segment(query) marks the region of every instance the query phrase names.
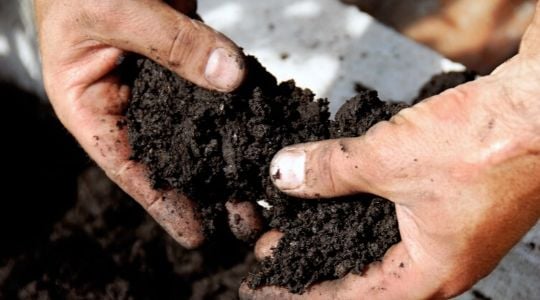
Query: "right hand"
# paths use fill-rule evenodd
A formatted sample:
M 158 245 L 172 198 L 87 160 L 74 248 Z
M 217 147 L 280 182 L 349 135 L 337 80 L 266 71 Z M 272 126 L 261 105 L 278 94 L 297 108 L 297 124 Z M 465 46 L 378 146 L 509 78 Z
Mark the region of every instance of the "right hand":
M 362 137 L 330 140 L 289 146 L 277 153 L 270 166 L 273 181 L 279 189 L 292 196 L 315 199 L 336 197 L 365 192 L 378 195 L 394 202 L 402 241 L 389 249 L 381 262 L 373 262 L 362 275 L 349 274 L 340 279 L 316 283 L 303 294 L 292 294 L 282 287 L 266 286 L 251 290 L 244 282 L 239 292 L 243 299 L 447 299 L 460 294 L 490 272 L 510 249 L 538 220 L 540 213 L 540 96 L 540 2 L 536 17 L 525 35 L 519 54 L 503 65 L 490 75 L 446 91 L 414 106 L 403 110 L 389 121 L 377 124 Z M 273 231 L 262 236 L 255 248 L 257 259 L 272 255 L 272 246 L 279 242 L 281 235 Z
M 35 0 L 35 8 L 46 91 L 59 119 L 74 136 L 89 155 L 119 186 L 142 205 L 171 236 L 185 247 L 192 248 L 200 245 L 204 241 L 203 231 L 192 200 L 174 191 L 159 191 L 153 189 L 146 175 L 144 166 L 129 159 L 130 153 L 126 130 L 118 128 L 117 123 L 123 119 L 123 113 L 130 97 L 129 87 L 123 83 L 115 72 L 119 62 L 126 52 L 134 52 L 149 58 L 198 85 L 210 89 L 227 92 L 237 88 L 244 78 L 243 57 L 242 51 L 229 39 L 202 23 L 186 16 L 195 14 L 196 0 L 171 0 L 170 5 L 158 0 L 121 1 L 115 0 Z M 258 226 L 252 204 L 227 204 L 230 214 L 240 214 L 244 222 L 231 229 L 239 236 Z

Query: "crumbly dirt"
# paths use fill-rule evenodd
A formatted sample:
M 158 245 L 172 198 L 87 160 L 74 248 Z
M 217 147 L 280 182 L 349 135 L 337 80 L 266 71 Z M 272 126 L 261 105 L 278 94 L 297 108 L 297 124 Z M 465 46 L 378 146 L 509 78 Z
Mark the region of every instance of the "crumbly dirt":
M 256 270 L 248 276 L 248 284 L 253 288 L 266 285 L 275 285 L 287 287 L 291 292 L 301 293 L 312 284 L 320 281 L 340 278 L 351 272 L 359 275 L 368 264 L 382 258 L 388 248 L 400 240 L 394 205 L 387 200 L 371 195 L 360 195 L 338 199 L 314 201 L 304 201 L 280 195 L 273 195 L 272 209 L 265 211 L 265 216 L 270 222 L 271 227 L 285 233 L 273 252 L 273 257 L 263 260 Z M 359 136 L 380 120 L 387 120 L 406 105 L 380 102 L 375 91 L 364 90 L 344 104 L 337 113 L 334 120 L 330 124 L 330 138 L 349 137 Z
M 156 188 L 176 188 L 198 202 L 200 214 L 205 222 L 207 235 L 211 239 L 218 228 L 226 227 L 223 207 L 225 202 L 231 200 L 257 201 L 264 200 L 272 205 L 271 209 L 263 212 L 270 227 L 280 229 L 285 235 L 273 258 L 267 260 L 247 279 L 252 287 L 269 284 L 284 286 L 295 292 L 301 292 L 313 282 L 341 277 L 351 271 L 360 273 L 365 265 L 381 258 L 389 247 L 400 240 L 393 203 L 373 196 L 360 196 L 350 199 L 337 199 L 321 201 L 304 201 L 287 197 L 276 190 L 270 181 L 268 167 L 273 155 L 284 146 L 304 142 L 359 135 L 380 120 L 388 119 L 403 106 L 381 102 L 374 91 L 365 90 L 345 104 L 333 121 L 329 120 L 328 101 L 320 99 L 315 100 L 312 91 L 297 88 L 292 81 L 279 84 L 254 58 L 248 57 L 248 80 L 237 92 L 228 94 L 209 91 L 195 86 L 147 59 L 137 60 L 138 74 L 133 85 L 133 97 L 127 111 L 127 121 L 134 159 L 147 165 L 150 178 Z
M 32 247 L 4 261 L 0 260 L 0 298 L 5 299 L 235 299 L 241 280 L 256 261 L 248 246 L 227 236 L 216 243 L 195 251 L 186 250 L 169 237 L 142 208 L 120 190 L 96 167 L 90 167 L 80 175 L 77 183 L 78 195 L 75 205 L 53 226 L 49 235 Z
M 171 239 L 138 205 L 118 188 L 96 167 L 92 165 L 82 151 L 52 114 L 50 107 L 43 105 L 33 96 L 0 82 L 0 92 L 5 99 L 4 109 L 18 114 L 4 114 L 2 124 L 5 129 L 4 139 L 8 144 L 4 170 L 9 176 L 4 179 L 5 195 L 0 215 L 0 299 L 236 299 L 239 283 L 256 264 L 250 248 L 227 235 L 218 235 L 210 245 L 195 251 L 185 250 Z M 333 230 L 333 218 L 328 218 L 330 224 L 321 228 L 316 219 L 336 215 L 351 218 L 351 224 L 356 224 L 358 215 L 368 216 L 387 213 L 388 202 L 375 210 L 376 203 L 350 214 L 348 205 L 354 205 L 352 201 L 337 201 L 342 206 L 335 206 L 331 201 L 319 206 L 311 206 L 297 199 L 276 198 L 274 209 L 264 213 L 274 226 L 290 232 L 285 238 L 293 241 L 298 237 L 313 235 L 305 224 L 319 226 L 319 230 Z M 251 277 L 260 282 L 279 280 L 278 267 L 264 267 L 272 262 L 264 262 Z M 347 103 L 353 107 L 342 112 L 371 111 L 371 105 L 364 105 L 364 100 Z M 329 135 L 344 134 L 349 125 L 337 126 L 330 126 Z M 306 281 L 302 278 L 296 281 L 284 277 L 291 286 L 300 287 Z M 386 115 L 395 112 L 378 104 L 377 114 Z M 337 277 L 347 268 L 333 266 Z M 309 238 L 301 249 L 313 250 L 308 245 L 315 240 Z M 311 223 L 305 216 L 321 214 Z M 386 234 L 385 225 L 381 223 L 378 230 Z M 285 249 L 275 253 L 287 258 Z M 286 242 L 278 246 L 286 249 Z M 352 232 L 344 232 L 342 236 L 346 236 Z M 331 240 L 332 235 L 322 237 Z M 296 207 L 292 203 L 303 203 Z M 378 250 L 369 248 L 374 254 Z M 362 131 L 347 133 L 353 135 Z M 292 209 L 285 204 L 291 203 Z
M 127 119 L 130 142 L 133 150 L 133 158 L 145 164 L 149 170 L 149 177 L 156 188 L 176 188 L 198 202 L 200 215 L 206 222 L 206 232 L 210 236 L 221 227 L 225 226 L 224 205 L 225 200 L 240 201 L 253 201 L 266 198 L 263 191 L 271 184 L 268 175 L 268 167 L 273 154 L 286 145 L 328 137 L 328 122 L 327 101 L 313 102 L 313 94 L 309 91 L 296 88 L 292 81 L 277 85 L 274 77 L 266 72 L 252 57 L 247 63 L 249 75 L 243 87 L 236 93 L 228 94 L 209 91 L 198 87 L 180 78 L 149 60 L 142 59 L 138 61 L 138 75 L 133 85 L 133 97 L 127 111 Z

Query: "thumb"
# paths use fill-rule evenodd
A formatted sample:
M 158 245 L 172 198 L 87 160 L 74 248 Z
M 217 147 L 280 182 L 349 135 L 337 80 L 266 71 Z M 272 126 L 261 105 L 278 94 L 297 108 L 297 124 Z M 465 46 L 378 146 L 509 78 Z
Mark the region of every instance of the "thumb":
M 363 137 L 322 141 L 296 145 L 284 148 L 275 155 L 271 163 L 270 170 L 272 180 L 276 186 L 284 192 L 294 196 L 310 198 L 322 197 L 322 198 L 343 196 L 360 192 L 372 192 L 373 188 L 370 183 L 366 171 L 370 169 L 367 165 L 369 161 L 369 152 Z
M 115 7 L 113 15 L 107 7 L 109 13 L 93 22 L 92 27 L 95 38 L 114 47 L 137 53 L 150 58 L 184 78 L 200 86 L 221 91 L 230 91 L 238 87 L 244 77 L 243 55 L 241 50 L 229 39 L 202 23 L 192 19 L 180 13 L 161 1 L 121 1 L 120 7 Z

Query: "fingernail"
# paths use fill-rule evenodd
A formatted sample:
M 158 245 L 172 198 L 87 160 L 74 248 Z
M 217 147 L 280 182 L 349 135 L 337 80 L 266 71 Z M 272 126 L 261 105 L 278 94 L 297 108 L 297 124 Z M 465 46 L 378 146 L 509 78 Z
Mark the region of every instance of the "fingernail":
M 273 159 L 270 166 L 270 175 L 273 182 L 280 190 L 293 190 L 299 188 L 304 184 L 305 172 L 305 166 L 306 156 L 304 151 L 296 149 L 284 149 L 277 153 Z
M 205 71 L 205 79 L 218 90 L 229 91 L 237 87 L 241 79 L 242 73 L 243 75 L 241 58 L 239 58 L 237 54 L 231 52 L 223 48 L 218 48 L 213 50 L 208 59 Z
M 263 234 L 260 238 L 259 238 L 255 244 L 254 251 L 257 261 L 261 261 L 268 257 L 272 256 L 274 249 L 278 244 L 280 239 L 282 238 L 284 234 L 274 229 L 273 229 Z

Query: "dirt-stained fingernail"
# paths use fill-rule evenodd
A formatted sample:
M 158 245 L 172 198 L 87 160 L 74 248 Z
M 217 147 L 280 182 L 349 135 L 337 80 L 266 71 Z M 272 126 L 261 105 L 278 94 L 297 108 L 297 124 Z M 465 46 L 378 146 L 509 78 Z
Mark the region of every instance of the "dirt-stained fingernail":
M 260 216 L 255 204 L 251 202 L 240 202 L 228 201 L 225 205 L 228 212 L 229 225 L 232 232 L 238 239 L 248 242 L 256 239 L 260 234 L 263 228 L 262 217 Z
M 304 184 L 305 174 L 305 170 L 306 152 L 300 149 L 289 149 L 285 148 L 278 152 L 273 159 L 270 166 L 270 175 L 273 182 L 279 189 L 287 191 L 288 190 L 294 190 L 299 188 Z
M 164 193 L 160 199 L 152 203 L 147 209 L 150 215 L 179 243 L 186 248 L 193 249 L 201 246 L 204 241 L 204 233 L 195 210 L 194 205 L 188 198 L 173 191 L 169 191 Z
M 243 76 L 243 65 L 242 58 L 238 56 L 239 55 L 224 48 L 216 48 L 210 53 L 205 70 L 205 77 L 208 82 L 217 89 L 223 91 L 230 91 L 237 87 L 241 81 Z

